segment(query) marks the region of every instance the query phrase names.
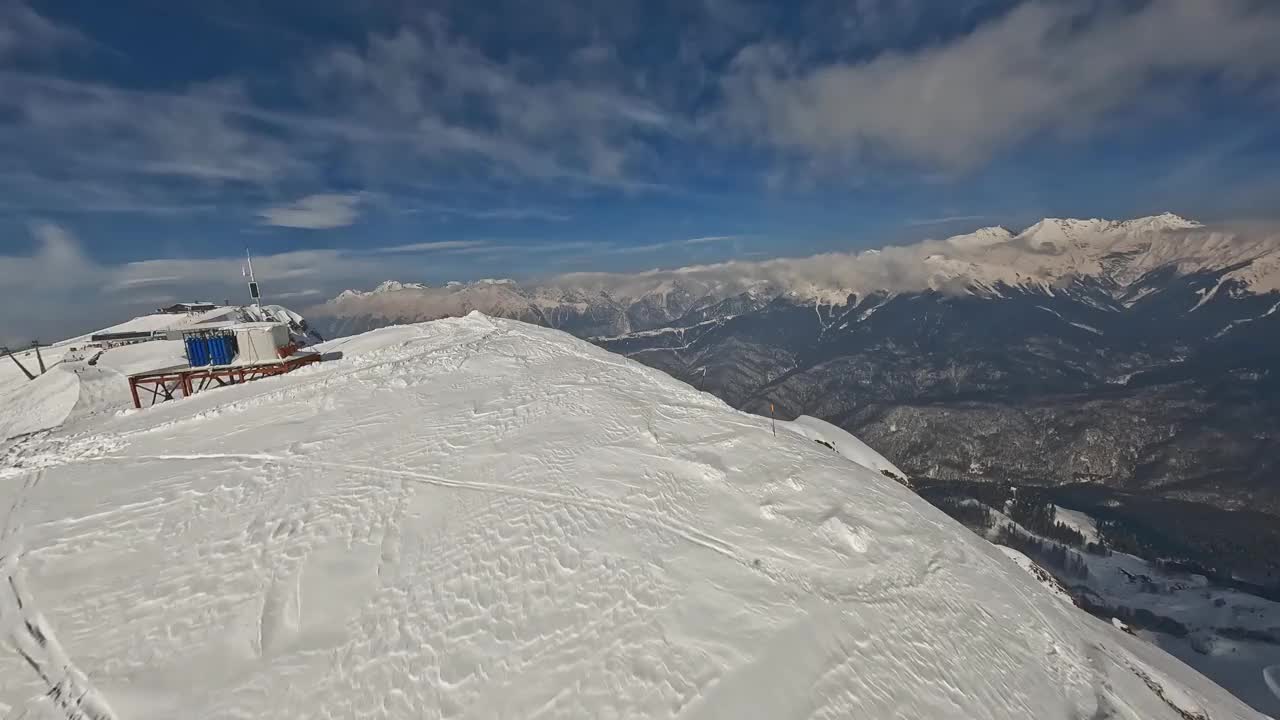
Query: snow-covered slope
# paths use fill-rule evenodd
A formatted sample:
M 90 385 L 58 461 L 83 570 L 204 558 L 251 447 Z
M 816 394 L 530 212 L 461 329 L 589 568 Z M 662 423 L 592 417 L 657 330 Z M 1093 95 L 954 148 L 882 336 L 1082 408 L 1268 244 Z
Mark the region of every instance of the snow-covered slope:
M 785 428 L 808 438 L 828 445 L 842 456 L 858 464 L 876 471 L 887 472 L 905 480 L 908 475 L 859 439 L 841 428 L 820 419 L 802 415 L 793 421 L 781 423 Z
M 0 442 L 12 437 L 54 427 L 61 424 L 71 412 L 79 398 L 79 379 L 75 374 L 62 367 L 54 367 L 48 372 L 29 382 L 16 366 L 11 365 L 6 369 L 4 380 L 0 385 L 0 403 L 4 404 L 0 415 Z
M 33 439 L 0 470 L 0 507 L 8 507 L 0 550 L 1 709 L 8 717 L 67 718 L 79 709 L 99 718 L 449 717 L 912 718 L 1250 718 L 1259 716 L 1178 661 L 1058 600 L 1012 561 L 897 483 L 794 432 L 771 433 L 769 420 L 741 413 L 660 373 L 554 331 L 475 316 L 387 329 L 329 344 L 343 360 L 98 421 L 92 429 Z

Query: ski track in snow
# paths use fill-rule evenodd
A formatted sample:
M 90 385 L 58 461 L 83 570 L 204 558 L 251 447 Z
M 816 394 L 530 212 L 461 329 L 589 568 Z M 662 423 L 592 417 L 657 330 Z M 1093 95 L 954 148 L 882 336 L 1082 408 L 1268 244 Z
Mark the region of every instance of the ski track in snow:
M 669 377 L 550 330 L 472 316 L 345 339 L 340 362 L 33 436 L 8 447 L 0 474 L 3 570 L 14 591 L 1 602 L 5 647 L 0 649 L 0 717 L 107 718 L 427 717 L 432 718 L 835 718 L 839 717 L 1038 718 L 1182 718 L 1203 708 L 1215 720 L 1258 716 L 1183 665 L 1056 600 L 1001 553 L 881 474 L 819 446 L 809 436 L 823 427 L 772 436 L 768 419 L 743 414 Z

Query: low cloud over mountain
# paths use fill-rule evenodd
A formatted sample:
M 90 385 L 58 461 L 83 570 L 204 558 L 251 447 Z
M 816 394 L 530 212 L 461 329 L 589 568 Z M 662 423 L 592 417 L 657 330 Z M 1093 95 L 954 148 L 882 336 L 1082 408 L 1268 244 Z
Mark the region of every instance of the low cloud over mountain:
M 312 316 L 333 318 L 338 323 L 364 318 L 367 325 L 383 321 L 425 320 L 479 310 L 490 314 L 527 319 L 582 333 L 623 334 L 673 320 L 688 312 L 744 294 L 754 298 L 782 297 L 822 305 L 843 305 L 874 293 L 908 293 L 932 290 L 948 294 L 998 295 L 1002 286 L 1036 288 L 1047 292 L 1078 277 L 1096 278 L 1120 299 L 1145 274 L 1164 269 L 1183 275 L 1209 270 L 1223 270 L 1223 280 L 1258 294 L 1280 289 L 1280 234 L 1268 228 L 1210 227 L 1170 214 L 1124 221 L 1045 219 L 1018 233 L 994 226 L 956 237 L 848 254 L 839 253 L 755 262 L 735 262 L 629 274 L 607 273 L 574 273 L 535 283 L 495 280 L 437 286 L 388 282 L 369 292 L 351 290 L 310 311 Z

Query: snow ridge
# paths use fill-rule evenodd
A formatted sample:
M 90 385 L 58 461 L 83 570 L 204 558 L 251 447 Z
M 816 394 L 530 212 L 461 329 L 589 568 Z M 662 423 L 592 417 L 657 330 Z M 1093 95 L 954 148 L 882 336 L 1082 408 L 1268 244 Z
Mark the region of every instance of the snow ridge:
M 1260 716 L 1162 652 L 1062 603 L 997 550 L 882 473 L 893 466 L 850 435 L 810 420 L 773 428 L 663 374 L 552 330 L 470 314 L 463 318 L 389 328 L 324 344 L 342 360 L 99 420 L 91 427 L 31 439 L 0 479 L 6 499 L 5 573 L 22 579 L 24 612 L 42 614 L 64 643 L 77 690 L 127 718 L 298 717 L 873 717 L 1072 718 L 1105 716 L 1123 707 L 1134 717 L 1175 720 L 1200 711 L 1216 720 Z M 10 646 L 0 653 L 0 705 L 16 716 L 51 711 L 48 683 Z

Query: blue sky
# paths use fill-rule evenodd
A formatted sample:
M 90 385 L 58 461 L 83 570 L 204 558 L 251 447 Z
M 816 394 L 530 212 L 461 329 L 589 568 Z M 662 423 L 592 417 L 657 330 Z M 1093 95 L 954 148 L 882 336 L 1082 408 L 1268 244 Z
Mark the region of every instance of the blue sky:
M 385 278 L 435 282 L 493 276 L 533 277 L 577 270 L 626 270 L 868 247 L 956 233 L 992 223 L 1019 227 L 1045 215 L 1123 217 L 1170 210 L 1202 220 L 1271 219 L 1280 211 L 1280 5 L 1252 0 L 1051 1 L 816 0 L 809 2 L 710 0 L 347 2 L 0 1 L 0 300 L 37 293 L 51 299 L 38 322 L 75 325 L 194 293 L 217 293 L 239 281 L 239 256 L 251 246 L 270 288 L 298 306 Z

